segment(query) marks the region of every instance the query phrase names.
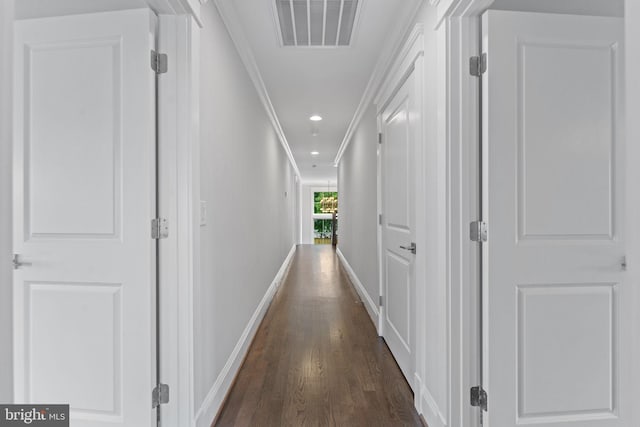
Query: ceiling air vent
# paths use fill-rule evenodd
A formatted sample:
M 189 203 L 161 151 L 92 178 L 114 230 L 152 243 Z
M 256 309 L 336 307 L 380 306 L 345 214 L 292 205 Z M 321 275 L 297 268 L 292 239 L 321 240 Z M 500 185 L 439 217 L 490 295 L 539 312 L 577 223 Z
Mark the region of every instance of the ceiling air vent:
M 358 6 L 361 1 L 355 0 L 275 0 L 281 38 L 283 46 L 350 46 Z

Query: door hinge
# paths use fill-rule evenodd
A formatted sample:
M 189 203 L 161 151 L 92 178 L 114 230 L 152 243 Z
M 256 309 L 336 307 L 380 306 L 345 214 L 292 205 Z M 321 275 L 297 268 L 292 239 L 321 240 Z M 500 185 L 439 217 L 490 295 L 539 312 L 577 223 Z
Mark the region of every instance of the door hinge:
M 152 390 L 152 408 L 156 408 L 160 405 L 169 403 L 169 394 L 170 392 L 169 385 L 165 384 L 159 384 Z
M 381 144 L 382 144 L 382 141 L 383 137 L 382 133 L 378 133 L 378 143 Z
M 486 391 L 480 386 L 475 386 L 470 388 L 470 400 L 471 406 L 480 407 L 483 411 L 487 411 L 488 405 L 488 397 Z
M 168 221 L 163 218 L 155 218 L 151 220 L 151 235 L 152 239 L 163 239 L 168 237 L 169 233 Z
M 167 54 L 162 54 L 155 51 L 151 49 L 151 66 L 152 70 L 156 72 L 156 74 L 162 74 L 168 72 L 168 58 Z
M 381 294 L 379 297 L 379 306 L 383 306 L 383 297 Z
M 470 223 L 470 240 L 476 242 L 486 242 L 488 237 L 487 226 L 486 222 L 480 221 L 475 221 Z
M 382 225 L 382 214 L 379 214 L 379 225 Z
M 487 54 L 483 52 L 481 56 L 472 56 L 469 61 L 469 65 L 470 73 L 473 76 L 479 77 L 486 71 L 487 67 Z

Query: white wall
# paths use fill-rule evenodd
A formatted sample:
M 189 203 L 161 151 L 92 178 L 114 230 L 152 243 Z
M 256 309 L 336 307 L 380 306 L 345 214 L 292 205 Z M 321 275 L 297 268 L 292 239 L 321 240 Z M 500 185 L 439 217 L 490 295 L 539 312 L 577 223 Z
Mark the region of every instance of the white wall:
M 11 175 L 12 171 L 11 152 L 12 131 L 11 120 L 11 112 L 12 64 L 11 60 L 13 17 L 13 0 L 0 1 L 0 402 L 8 403 L 13 401 L 12 364 L 12 269 L 11 265 L 12 249 L 11 206 Z
M 340 161 L 338 169 L 339 223 L 338 247 L 351 267 L 371 299 L 377 302 L 379 293 L 379 272 L 377 242 L 377 152 L 378 148 L 377 135 L 377 119 L 375 107 L 372 103 L 366 111 Z
M 200 35 L 200 119 L 201 133 L 200 152 L 201 200 L 207 201 L 208 211 L 207 225 L 200 228 L 199 276 L 194 288 L 195 409 L 201 413 L 196 425 L 209 425 L 226 391 L 221 385 L 233 378 L 235 372 L 226 372 L 225 367 L 251 319 L 294 243 L 295 176 L 248 74 L 212 1 L 202 6 L 203 28 Z

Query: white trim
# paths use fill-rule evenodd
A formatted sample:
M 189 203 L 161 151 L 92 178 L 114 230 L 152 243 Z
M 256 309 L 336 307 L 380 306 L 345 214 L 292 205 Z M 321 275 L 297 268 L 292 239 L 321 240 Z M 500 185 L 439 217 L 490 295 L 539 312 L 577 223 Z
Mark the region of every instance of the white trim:
M 443 427 L 447 426 L 446 418 L 439 409 L 435 400 L 429 391 L 418 373 L 415 373 L 414 383 L 416 387 L 417 392 L 415 393 L 416 407 L 425 420 L 429 427 Z
M 637 0 L 625 0 L 625 56 L 624 60 L 626 68 L 625 76 L 626 110 L 627 139 L 626 150 L 626 180 L 627 186 L 626 193 L 627 213 L 626 217 L 627 243 L 627 262 L 629 266 L 627 273 L 627 284 L 637 284 L 640 278 L 640 225 L 637 220 L 640 214 L 640 193 L 637 186 L 632 184 L 640 182 L 640 170 L 637 165 L 640 154 L 640 148 L 637 143 L 640 139 L 640 123 L 635 118 L 640 117 L 640 84 L 637 78 L 640 68 L 640 5 Z M 635 306 L 633 324 L 626 326 L 632 329 L 633 342 L 631 360 L 640 360 L 640 309 L 640 291 L 637 286 L 632 285 L 634 294 L 631 303 Z M 633 385 L 633 396 L 636 400 L 640 394 L 640 364 L 634 362 L 629 376 Z M 635 404 L 631 407 L 632 412 L 631 425 L 640 425 L 640 405 Z
M 373 99 L 373 103 L 377 106 L 378 113 L 383 110 L 390 99 L 413 69 L 415 62 L 419 56 L 424 54 L 424 25 L 420 23 L 414 26 L 397 56 L 387 76 L 380 86 Z
M 435 28 L 438 29 L 448 19 L 456 17 L 472 17 L 479 16 L 496 0 L 437 0 L 437 22 Z
M 261 101 L 283 148 L 297 176 L 301 177 L 299 169 L 278 118 L 268 93 L 249 43 L 245 36 L 240 22 L 235 9 L 231 2 L 223 0 L 213 0 L 222 19 L 225 24 L 235 46 L 256 89 L 258 95 Z
M 448 425 L 446 421 L 446 417 L 441 413 L 437 405 L 435 400 L 426 387 L 422 386 L 419 390 L 420 390 L 420 398 L 422 407 L 421 408 L 422 412 L 421 413 L 427 423 L 428 426 L 433 427 L 444 427 Z
M 406 30 L 411 24 L 415 17 L 418 10 L 423 4 L 423 0 L 413 0 L 413 7 L 407 7 L 407 12 L 399 21 L 398 19 L 393 31 L 387 39 L 387 42 L 382 49 L 382 52 L 364 91 L 363 95 L 352 119 L 347 129 L 347 131 L 338 149 L 334 162 L 337 165 L 349 144 L 354 133 L 357 129 L 366 111 L 372 103 L 374 96 L 379 90 L 381 84 L 388 74 L 391 64 L 395 63 L 394 58 L 405 40 Z
M 169 238 L 161 241 L 161 288 L 160 299 L 161 305 L 161 380 L 171 386 L 172 396 L 169 404 L 161 406 L 163 423 L 170 425 L 193 426 L 194 385 L 193 348 L 193 293 L 199 231 L 199 201 L 199 92 L 199 28 L 189 15 L 161 15 L 158 45 L 160 51 L 167 53 L 171 59 L 169 71 L 159 81 L 159 100 L 160 107 L 159 128 L 159 156 L 161 160 L 159 189 L 176 197 L 160 197 L 162 216 L 168 218 L 171 228 Z
M 350 280 L 361 299 L 361 300 L 365 302 L 365 307 L 373 323 L 377 327 L 379 319 L 379 307 L 370 296 L 343 254 L 339 248 L 336 248 L 336 253 L 349 277 Z
M 468 223 L 480 219 L 478 178 L 479 174 L 479 137 L 477 129 L 479 113 L 478 80 L 468 75 L 468 56 L 478 55 L 480 42 L 479 19 L 472 18 L 449 18 L 446 24 L 437 29 L 447 41 L 447 64 L 439 72 L 439 83 L 446 86 L 438 98 L 438 108 L 446 108 L 448 120 L 441 126 L 446 126 L 447 132 L 441 136 L 441 143 L 447 147 L 447 165 L 446 178 L 448 182 L 447 202 L 450 219 L 447 234 L 449 263 L 447 273 L 450 292 L 449 303 L 451 307 L 450 326 L 450 343 L 451 389 L 450 394 L 452 423 L 467 426 L 476 426 L 479 421 L 478 410 L 468 406 L 468 394 L 470 387 L 479 384 L 479 367 L 473 362 L 479 360 L 479 335 L 477 328 L 479 313 L 479 279 L 478 275 L 479 247 L 468 239 Z
M 192 16 L 199 27 L 202 27 L 201 14 L 201 5 L 207 1 L 187 0 L 145 0 L 146 4 L 158 15 L 188 15 Z
M 274 22 L 273 21 L 276 37 L 279 43 L 279 47 L 284 47 L 284 41 L 282 35 L 282 29 L 280 24 L 279 13 L 277 9 L 277 0 L 271 0 L 270 2 L 271 4 L 272 14 Z
M 382 245 L 382 225 L 380 219 L 383 214 L 382 209 L 382 168 L 381 145 L 378 143 L 376 151 L 376 189 L 378 222 L 376 233 L 377 235 L 377 258 L 378 266 L 382 265 L 383 258 Z M 386 316 L 386 310 L 381 305 L 379 318 L 376 326 L 379 337 L 384 335 L 384 316 Z M 383 295 L 384 278 L 382 269 L 378 267 L 378 273 L 379 295 Z M 380 115 L 377 115 L 376 120 L 376 129 L 379 136 L 382 132 L 382 127 Z
M 390 68 L 389 72 L 374 96 L 377 113 L 377 122 L 378 132 L 382 132 L 382 113 L 405 82 L 413 74 L 413 85 L 410 89 L 414 95 L 418 117 L 411 134 L 415 135 L 414 172 L 415 203 L 414 208 L 415 219 L 414 238 L 418 248 L 427 248 L 426 229 L 424 222 L 426 198 L 425 165 L 424 156 L 426 149 L 424 89 L 424 26 L 418 22 L 412 29 Z M 420 249 L 415 258 L 415 288 L 416 294 L 411 304 L 415 314 L 414 321 L 415 339 L 412 347 L 413 357 L 413 374 L 420 373 L 425 344 L 424 317 L 424 289 L 426 285 L 426 250 Z M 384 250 L 383 231 L 379 223 L 378 228 L 378 256 L 380 280 L 379 279 L 380 293 L 386 300 L 385 283 L 385 272 L 382 254 Z M 377 171 L 378 215 L 384 215 L 382 201 L 382 152 L 379 146 L 378 153 Z M 381 336 L 385 336 L 385 309 L 383 304 L 379 318 L 378 330 Z M 414 392 L 414 403 L 419 410 L 419 390 L 414 378 L 410 378 Z
M 479 113 L 478 82 L 468 72 L 468 57 L 479 53 L 480 39 L 479 16 L 494 0 L 443 0 L 438 3 L 436 31 L 438 58 L 437 82 L 438 88 L 437 109 L 446 112 L 438 118 L 438 150 L 444 149 L 444 170 L 437 175 L 446 181 L 446 237 L 447 247 L 445 279 L 447 284 L 449 369 L 449 424 L 467 427 L 476 427 L 480 425 L 479 409 L 469 406 L 469 388 L 479 383 L 480 334 L 477 327 L 479 292 L 478 266 L 480 262 L 478 248 L 468 238 L 468 223 L 479 218 L 479 189 L 477 184 L 479 176 L 478 123 Z M 437 424 L 437 417 L 431 421 Z
M 319 214 L 313 213 L 312 215 L 312 219 L 332 219 L 332 214 L 328 213 L 323 213 Z
M 0 400 L 8 403 L 13 402 L 13 355 L 12 338 L 13 320 L 12 296 L 13 270 L 11 263 L 12 255 L 12 178 L 13 174 L 12 159 L 12 129 L 13 51 L 13 30 L 14 0 L 5 0 L 0 3 L 0 235 L 4 237 L 0 239 L 0 315 L 0 338 L 4 344 L 0 348 L 0 375 L 3 379 L 0 383 Z
M 220 410 L 226 396 L 230 389 L 252 341 L 263 318 L 278 288 L 285 278 L 296 250 L 296 245 L 293 245 L 282 265 L 244 330 L 240 338 L 218 377 L 209 391 L 202 404 L 195 416 L 195 427 L 209 427 Z

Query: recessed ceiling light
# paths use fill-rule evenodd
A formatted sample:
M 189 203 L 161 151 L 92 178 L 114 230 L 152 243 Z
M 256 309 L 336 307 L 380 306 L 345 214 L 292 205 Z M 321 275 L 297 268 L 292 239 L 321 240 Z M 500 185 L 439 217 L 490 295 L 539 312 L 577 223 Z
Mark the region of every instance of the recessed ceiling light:
M 337 168 L 339 165 L 338 164 L 334 164 L 333 167 Z
M 319 152 L 317 151 L 313 151 L 310 153 L 312 156 L 316 156 L 319 155 Z
M 309 119 L 312 121 L 321 121 L 322 119 L 322 117 L 318 115 L 312 115 Z

